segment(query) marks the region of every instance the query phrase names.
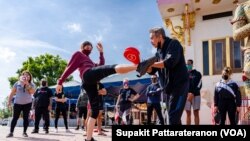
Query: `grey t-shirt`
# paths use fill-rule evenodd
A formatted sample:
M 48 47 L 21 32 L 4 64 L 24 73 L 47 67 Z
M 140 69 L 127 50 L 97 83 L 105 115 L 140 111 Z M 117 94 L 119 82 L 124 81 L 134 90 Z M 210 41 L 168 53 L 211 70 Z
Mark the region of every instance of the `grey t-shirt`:
M 24 90 L 24 85 L 23 87 L 20 81 L 18 81 L 14 84 L 13 88 L 16 88 L 16 95 L 14 101 L 15 104 L 23 104 L 21 105 L 25 104 L 32 103 L 32 95 L 28 93 L 28 92 L 25 88 Z M 32 88 L 36 88 L 35 87 L 34 83 L 32 83 L 30 84 Z

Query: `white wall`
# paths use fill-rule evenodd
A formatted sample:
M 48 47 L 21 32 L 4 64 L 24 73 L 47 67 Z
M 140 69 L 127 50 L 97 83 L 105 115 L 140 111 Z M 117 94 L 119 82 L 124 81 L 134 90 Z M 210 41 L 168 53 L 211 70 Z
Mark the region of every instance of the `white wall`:
M 195 27 L 191 34 L 192 40 L 192 44 L 190 48 L 189 46 L 186 52 L 186 59 L 190 59 L 188 58 L 194 59 L 194 64 L 195 68 L 201 72 L 203 72 L 203 66 L 202 45 L 202 41 L 206 41 L 210 39 L 224 38 L 230 36 L 232 36 L 232 24 L 231 26 L 230 21 L 233 17 L 232 16 L 228 17 L 219 18 L 210 20 L 202 21 L 202 17 L 203 15 L 207 15 L 213 13 L 221 12 L 230 11 L 230 8 L 226 9 L 221 10 L 215 11 L 201 13 L 196 14 L 196 20 Z M 211 92 L 213 92 L 214 84 L 222 77 L 219 75 L 215 75 L 213 76 L 203 76 L 203 89 L 207 89 Z M 234 74 L 233 79 L 236 81 L 241 81 L 241 77 L 239 73 L 238 74 Z
M 199 12 L 196 16 L 196 21 L 194 30 L 191 30 L 191 46 L 186 48 L 186 52 L 185 57 L 187 59 L 193 59 L 195 68 L 202 73 L 203 71 L 203 66 L 202 45 L 202 41 L 206 41 L 210 39 L 224 38 L 230 36 L 232 36 L 232 26 L 230 23 L 230 19 L 234 18 L 232 17 L 226 17 L 215 19 L 210 20 L 202 21 L 202 16 L 205 15 L 222 12 L 229 11 L 233 9 L 233 7 L 225 9 L 224 8 L 221 12 L 220 10 L 208 12 L 200 13 Z M 221 75 L 214 75 L 212 76 L 203 76 L 202 80 L 203 84 L 202 93 L 202 104 L 200 112 L 200 117 L 201 115 L 200 122 L 202 124 L 211 124 L 212 118 L 212 116 L 210 106 L 213 102 L 214 89 L 216 82 L 217 82 L 221 79 Z M 241 75 L 240 73 L 236 73 L 231 77 L 236 81 L 241 81 Z M 186 116 L 185 111 L 182 118 L 183 124 L 185 124 Z M 193 114 L 192 117 L 193 118 Z M 193 119 L 192 120 L 193 123 Z

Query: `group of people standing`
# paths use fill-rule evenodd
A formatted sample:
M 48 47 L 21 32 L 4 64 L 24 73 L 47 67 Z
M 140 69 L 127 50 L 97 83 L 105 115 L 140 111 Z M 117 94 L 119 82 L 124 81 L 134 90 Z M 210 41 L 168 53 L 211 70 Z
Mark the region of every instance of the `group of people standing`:
M 63 91 L 62 83 L 66 80 L 67 77 L 77 69 L 79 70 L 82 81 L 82 88 L 87 94 L 91 109 L 90 116 L 86 121 L 86 141 L 95 141 L 93 137 L 93 132 L 96 121 L 101 112 L 102 108 L 100 104 L 101 99 L 99 95 L 103 95 L 106 90 L 101 89 L 100 82 L 103 78 L 116 73 L 121 74 L 127 73 L 132 71 L 136 71 L 140 74 L 137 76 L 141 76 L 147 73 L 152 75 L 152 84 L 147 88 L 148 104 L 148 124 L 150 124 L 152 109 L 156 109 L 158 115 L 160 120 L 160 124 L 164 124 L 159 103 L 159 93 L 163 93 L 167 95 L 167 105 L 169 125 L 177 125 L 181 124 L 181 117 L 185 108 L 188 116 L 187 123 L 190 124 L 190 105 L 194 105 L 195 123 L 199 123 L 198 113 L 200 100 L 199 91 L 201 86 L 200 84 L 201 74 L 191 68 L 193 61 L 189 60 L 187 64 L 185 61 L 184 54 L 182 45 L 177 40 L 167 37 L 163 28 L 161 27 L 151 28 L 149 32 L 151 45 L 152 44 L 157 50 L 154 56 L 141 62 L 138 64 L 123 64 L 105 65 L 104 52 L 103 45 L 99 42 L 96 46 L 99 52 L 99 63 L 94 63 L 89 56 L 91 54 L 93 47 L 91 42 L 86 41 L 81 44 L 80 49 L 73 54 L 66 68 L 58 81 L 56 88 L 57 97 L 56 100 L 58 105 L 62 105 L 66 101 L 63 95 L 60 95 Z M 14 117 L 11 123 L 11 128 L 9 137 L 13 136 L 14 127 L 21 111 L 24 113 L 24 136 L 27 136 L 26 131 L 28 124 L 28 114 L 31 108 L 32 102 L 32 93 L 36 97 L 38 97 L 46 102 L 40 105 L 44 110 L 36 113 L 39 119 L 43 115 L 46 121 L 46 132 L 48 132 L 48 128 L 47 111 L 51 109 L 51 99 L 52 95 L 48 88 L 40 88 L 35 93 L 35 87 L 31 80 L 32 80 L 31 73 L 25 72 L 22 74 L 28 77 L 26 81 L 18 81 L 14 86 L 9 98 L 9 105 L 14 94 L 16 94 L 14 105 Z M 124 89 L 121 89 L 118 99 L 120 104 L 120 110 L 127 113 L 131 107 L 131 103 L 135 101 L 139 96 L 139 94 L 128 87 L 128 80 L 124 80 L 123 85 Z M 86 114 L 86 109 L 80 106 L 76 109 L 81 113 Z M 56 113 L 67 111 L 60 106 L 60 108 L 56 109 Z M 38 120 L 35 124 L 34 133 L 38 132 Z M 220 87 L 216 92 L 217 96 L 224 87 Z M 48 95 L 44 97 L 40 92 L 47 91 Z M 237 87 L 233 84 L 232 88 L 235 94 Z M 224 111 L 220 108 L 220 104 L 217 103 L 220 111 Z M 64 121 L 67 130 L 67 120 Z M 130 97 L 131 94 L 136 96 Z M 238 102 L 236 106 L 240 106 Z M 66 119 L 65 114 L 63 114 L 65 119 Z M 232 86 L 228 84 L 230 88 Z
M 44 121 L 44 125 L 43 127 L 47 135 L 49 133 L 50 117 L 50 111 L 52 108 L 52 97 L 55 96 L 56 105 L 55 122 L 55 128 L 57 132 L 57 126 L 59 117 L 62 112 L 62 114 L 64 119 L 64 123 L 66 128 L 66 132 L 68 129 L 67 119 L 66 112 L 67 112 L 66 105 L 66 97 L 64 97 L 64 93 L 63 92 L 59 93 L 57 93 L 53 95 L 52 91 L 48 86 L 48 82 L 44 79 L 43 78 L 40 82 L 40 87 L 36 89 L 34 84 L 32 81 L 32 76 L 30 72 L 28 71 L 24 71 L 21 75 L 19 80 L 15 83 L 9 96 L 8 103 L 8 107 L 11 107 L 12 100 L 14 95 L 16 95 L 14 100 L 13 111 L 13 118 L 11 122 L 11 124 L 10 133 L 6 136 L 9 137 L 13 137 L 13 135 L 14 129 L 17 123 L 17 121 L 22 111 L 23 121 L 23 125 L 24 129 L 23 134 L 24 137 L 28 137 L 27 132 L 27 128 L 29 124 L 29 116 L 34 117 L 35 120 L 34 129 L 31 133 L 37 133 L 39 132 L 39 128 L 40 120 L 43 119 Z

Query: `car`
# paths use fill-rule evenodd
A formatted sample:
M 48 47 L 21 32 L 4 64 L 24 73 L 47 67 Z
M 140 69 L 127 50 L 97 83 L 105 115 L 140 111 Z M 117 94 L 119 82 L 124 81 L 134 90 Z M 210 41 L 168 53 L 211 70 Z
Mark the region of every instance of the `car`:
M 3 125 L 1 126 L 7 126 L 8 125 L 8 121 L 10 121 L 6 118 L 7 119 L 3 119 L 1 124 Z

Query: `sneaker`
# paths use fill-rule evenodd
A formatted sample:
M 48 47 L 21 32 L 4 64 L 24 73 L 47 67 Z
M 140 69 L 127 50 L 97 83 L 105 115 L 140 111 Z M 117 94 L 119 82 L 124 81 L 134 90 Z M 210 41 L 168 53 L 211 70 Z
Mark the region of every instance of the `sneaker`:
M 45 130 L 45 134 L 48 134 L 50 132 L 47 130 Z
M 110 132 L 106 130 L 104 130 L 106 129 L 101 128 L 101 131 L 104 132 Z
M 28 137 L 27 133 L 25 131 L 23 134 L 23 137 Z
M 70 133 L 72 132 L 68 129 L 66 129 L 66 133 Z
M 137 77 L 141 77 L 141 76 L 145 75 L 149 67 L 154 64 L 157 60 L 157 58 L 156 57 L 152 57 L 139 63 L 136 70 L 139 74 L 138 76 L 137 74 Z
M 30 133 L 34 134 L 35 133 L 39 133 L 38 130 L 35 129 Z
M 87 135 L 86 131 L 83 135 L 83 136 L 87 136 Z
M 75 130 L 79 130 L 79 126 L 78 125 L 75 129 Z
M 13 137 L 13 133 L 9 133 L 6 137 L 6 138 Z
M 101 132 L 99 133 L 98 134 L 98 135 L 105 136 L 106 136 L 108 135 L 102 132 Z
M 91 140 L 84 139 L 86 140 L 84 141 L 98 141 L 96 140 L 92 137 Z
M 56 127 L 55 129 L 55 133 L 58 133 L 58 129 Z

